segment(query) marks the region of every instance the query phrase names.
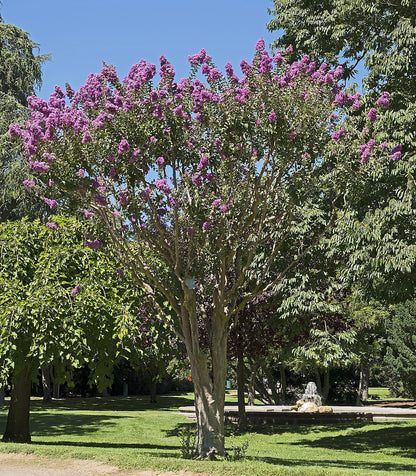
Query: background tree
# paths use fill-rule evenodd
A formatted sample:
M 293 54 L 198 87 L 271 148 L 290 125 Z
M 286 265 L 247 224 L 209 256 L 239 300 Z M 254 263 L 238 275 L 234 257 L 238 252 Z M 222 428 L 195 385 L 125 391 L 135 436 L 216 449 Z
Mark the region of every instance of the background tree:
M 283 35 L 274 42 L 275 48 L 293 45 L 296 58 L 307 52 L 314 61 L 325 61 L 328 65 L 343 64 L 347 79 L 356 75 L 359 64 L 364 65 L 367 71 L 363 81 L 364 95 L 361 100 L 365 107 L 356 112 L 357 128 L 361 126 L 364 136 L 371 127 L 375 128 L 380 141 L 394 139 L 400 143 L 408 158 L 395 168 L 380 170 L 364 186 L 357 190 L 349 212 L 331 245 L 334 261 L 338 249 L 347 265 L 350 280 L 353 274 L 356 280 L 361 280 L 361 289 L 367 289 L 369 301 L 375 296 L 387 302 L 405 300 L 414 295 L 416 261 L 414 210 L 415 206 L 414 179 L 416 168 L 416 79 L 415 58 L 416 24 L 414 0 L 386 2 L 329 0 L 319 3 L 307 0 L 274 0 L 274 8 L 268 11 L 274 18 L 267 24 L 270 31 L 283 30 Z M 368 124 L 369 104 L 378 97 L 378 106 L 389 109 L 382 117 L 373 115 Z
M 123 81 L 119 80 L 114 69 L 105 66 L 100 74 L 90 75 L 85 85 L 76 93 L 69 87 L 66 94 L 57 87 L 48 102 L 32 97 L 28 104 L 36 114 L 24 125 L 10 127 L 11 135 L 21 137 L 32 168 L 55 183 L 51 189 L 70 197 L 103 223 L 125 267 L 133 273 L 139 286 L 144 289 L 158 313 L 184 343 L 190 361 L 198 426 L 197 452 L 201 458 L 224 453 L 224 407 L 228 334 L 245 305 L 257 296 L 275 289 L 278 284 L 322 238 L 335 221 L 338 207 L 348 203 L 349 183 L 364 180 L 370 169 L 394 165 L 388 155 L 394 143 L 375 149 L 368 164 L 360 164 L 359 147 L 369 148 L 352 122 L 343 130 L 332 111 L 340 109 L 346 114 L 351 106 L 357 107 L 358 98 L 343 93 L 334 84 L 343 73 L 312 65 L 307 57 L 292 65 L 286 64 L 281 52 L 271 58 L 260 40 L 252 63 L 242 62 L 243 78 L 236 77 L 231 65 L 227 64 L 224 77 L 203 50 L 189 59 L 193 67 L 189 78 L 174 83 L 174 70 L 163 55 L 160 60 L 160 83 L 155 87 L 152 82 L 157 68 L 143 61 L 134 66 Z M 212 302 L 208 339 L 210 359 L 201 346 L 198 319 L 207 319 L 205 302 Z M 158 301 L 162 295 L 175 314 L 175 320 L 166 317 Z M 157 256 L 168 275 L 154 268 L 148 258 L 149 249 Z M 340 139 L 335 145 L 327 128 L 331 120 Z M 194 78 L 200 66 L 206 83 Z M 56 199 L 46 199 L 51 208 L 57 206 Z
M 10 140 L 9 131 L 9 123 L 24 120 L 28 113 L 27 108 L 27 97 L 33 94 L 41 85 L 41 66 L 48 59 L 48 55 L 39 55 L 34 52 L 39 49 L 39 45 L 31 40 L 26 32 L 13 25 L 5 24 L 0 14 L 0 221 L 11 220 L 26 216 L 33 218 L 40 216 L 46 209 L 43 203 L 25 189 L 22 185 L 23 180 L 30 178 L 30 169 L 25 161 L 21 159 L 20 151 L 14 142 Z
M 118 304 L 120 298 L 116 281 L 116 271 L 109 267 L 105 257 L 85 247 L 83 241 L 84 229 L 77 220 L 56 217 L 54 222 L 44 225 L 37 221 L 20 220 L 0 224 L 1 255 L 0 266 L 0 283 L 2 291 L 0 299 L 0 378 L 4 382 L 9 374 L 13 372 L 11 399 L 3 441 L 30 442 L 29 415 L 31 383 L 43 365 L 52 365 L 61 381 L 70 380 L 71 368 L 89 364 L 93 376 L 99 377 L 99 386 L 106 388 L 111 380 L 113 362 L 117 351 L 117 335 L 121 330 L 123 311 Z
M 386 320 L 387 344 L 385 362 L 389 367 L 396 378 L 395 392 L 412 398 L 416 398 L 416 304 L 414 300 L 410 301 L 393 306 Z

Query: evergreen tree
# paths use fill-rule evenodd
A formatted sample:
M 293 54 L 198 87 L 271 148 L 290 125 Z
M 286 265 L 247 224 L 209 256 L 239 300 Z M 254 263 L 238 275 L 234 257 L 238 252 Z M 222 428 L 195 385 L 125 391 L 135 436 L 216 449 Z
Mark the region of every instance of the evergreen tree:
M 9 123 L 21 120 L 27 115 L 27 97 L 35 93 L 41 84 L 41 67 L 43 62 L 47 60 L 47 56 L 33 53 L 40 46 L 31 40 L 26 32 L 13 25 L 5 24 L 0 14 L 0 222 L 10 219 L 14 220 L 27 215 L 31 218 L 39 216 L 46 210 L 41 201 L 36 199 L 34 195 L 29 193 L 22 185 L 23 180 L 29 178 L 29 166 L 21 159 L 20 152 L 9 136 Z
M 387 343 L 387 347 L 385 361 L 394 374 L 402 384 L 402 391 L 404 395 L 416 398 L 416 300 L 411 300 L 393 307 L 392 311 L 386 319 Z

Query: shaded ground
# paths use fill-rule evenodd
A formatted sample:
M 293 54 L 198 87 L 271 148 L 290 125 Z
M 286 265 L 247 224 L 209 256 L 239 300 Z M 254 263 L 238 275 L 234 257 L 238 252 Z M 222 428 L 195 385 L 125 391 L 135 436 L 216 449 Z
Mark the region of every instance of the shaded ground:
M 38 457 L 33 455 L 9 453 L 0 453 L 0 476 L 95 476 L 99 475 L 118 476 L 211 476 L 207 473 L 195 473 L 186 471 L 174 472 L 170 472 L 143 470 L 121 470 L 117 467 L 108 465 L 92 460 L 62 459 L 55 459 L 42 457 Z

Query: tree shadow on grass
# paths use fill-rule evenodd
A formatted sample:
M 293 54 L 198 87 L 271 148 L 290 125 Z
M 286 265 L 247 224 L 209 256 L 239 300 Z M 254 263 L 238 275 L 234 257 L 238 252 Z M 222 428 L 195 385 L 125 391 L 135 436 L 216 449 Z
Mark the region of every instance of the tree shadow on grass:
M 311 460 L 301 459 L 289 459 L 270 457 L 259 457 L 254 459 L 273 465 L 278 465 L 287 467 L 298 466 L 317 466 L 327 469 L 331 468 L 344 469 L 355 469 L 371 471 L 383 471 L 395 474 L 406 472 L 412 474 L 416 474 L 416 464 L 403 464 L 391 462 L 359 461 L 355 461 L 339 459 L 315 459 Z
M 32 400 L 31 405 L 32 410 L 46 410 L 50 409 L 71 410 L 100 411 L 148 411 L 146 410 L 157 411 L 170 410 L 193 404 L 193 396 L 175 395 L 170 394 L 168 395 L 159 395 L 157 403 L 150 403 L 147 395 L 121 397 L 109 397 L 71 398 L 55 400 L 45 403 L 41 400 Z
M 176 445 L 159 445 L 153 444 L 131 443 L 123 443 L 101 442 L 89 442 L 67 441 L 55 441 L 53 442 L 49 441 L 35 440 L 30 444 L 41 446 L 64 446 L 86 448 L 101 448 L 132 449 L 153 449 L 158 451 L 158 457 L 159 455 L 159 450 L 170 450 L 175 451 L 180 449 L 180 446 Z M 150 452 L 147 454 L 155 454 Z
M 416 424 L 409 426 L 391 424 L 386 430 L 386 423 L 372 423 L 373 427 L 362 429 L 355 427 L 346 435 L 327 436 L 320 438 L 311 440 L 306 438 L 298 442 L 292 444 L 311 447 L 338 450 L 343 450 L 362 453 L 370 453 L 379 451 L 386 448 L 396 456 L 412 458 L 416 458 Z
M 30 414 L 30 424 L 32 436 L 51 436 L 58 437 L 64 435 L 75 435 L 82 436 L 93 432 L 102 431 L 103 427 L 109 427 L 114 426 L 114 419 L 124 418 L 122 416 L 99 414 L 85 414 L 79 415 L 75 414 L 53 413 L 48 413 L 44 412 L 40 413 L 34 413 Z M 6 426 L 7 415 L 0 415 L 0 434 L 3 433 Z

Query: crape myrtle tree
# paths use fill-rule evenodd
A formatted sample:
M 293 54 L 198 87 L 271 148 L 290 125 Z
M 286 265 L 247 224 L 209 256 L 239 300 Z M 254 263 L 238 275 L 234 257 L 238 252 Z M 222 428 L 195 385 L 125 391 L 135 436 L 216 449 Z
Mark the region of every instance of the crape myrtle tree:
M 2 290 L 0 300 L 0 384 L 12 373 L 11 399 L 3 441 L 31 442 L 29 421 L 31 382 L 37 378 L 40 366 L 53 365 L 61 381 L 70 380 L 72 368 L 89 365 L 92 379 L 100 379 L 96 382 L 104 389 L 112 379 L 112 366 L 118 351 L 119 334 L 122 334 L 123 324 L 130 311 L 121 303 L 125 286 L 114 267 L 108 265 L 107 257 L 84 246 L 85 227 L 75 218 L 53 217 L 53 221 L 43 224 L 38 220 L 31 222 L 26 219 L 0 223 L 0 285 Z
M 306 56 L 299 62 L 289 64 L 281 51 L 270 57 L 260 39 L 252 63 L 241 62 L 242 76 L 238 78 L 229 62 L 222 74 L 203 50 L 189 58 L 192 68 L 189 77 L 175 83 L 173 66 L 162 56 L 160 60 L 160 82 L 152 83 L 157 68 L 143 60 L 133 66 L 123 81 L 119 80 L 114 68 L 105 65 L 100 74 L 91 74 L 79 91 L 55 89 L 48 102 L 35 97 L 28 98 L 33 118 L 24 124 L 10 126 L 11 135 L 21 137 L 29 163 L 33 169 L 56 183 L 46 201 L 53 208 L 59 205 L 60 197 L 69 197 L 106 226 L 108 236 L 94 238 L 116 249 L 124 266 L 135 275 L 137 284 L 145 290 L 162 320 L 165 314 L 159 303 L 162 295 L 175 314 L 165 320 L 185 345 L 191 368 L 198 428 L 197 453 L 201 458 L 224 454 L 224 408 L 228 334 L 245 305 L 255 297 L 273 290 L 282 278 L 297 265 L 336 221 L 338 208 L 344 206 L 353 187 L 374 167 L 393 167 L 400 154 L 390 150 L 397 145 L 388 141 L 379 148 L 378 138 L 363 137 L 352 122 L 341 126 L 334 110 L 342 109 L 343 118 L 351 107 L 359 108 L 359 98 L 346 95 L 336 83 L 342 74 L 341 68 L 329 71 L 325 64 L 318 67 Z M 198 320 L 207 318 L 203 304 L 210 301 L 212 305 L 209 330 L 209 353 L 201 347 Z M 149 249 L 156 255 L 168 273 L 157 273 L 149 256 Z M 205 80 L 195 79 L 199 68 Z M 362 160 L 360 146 L 369 152 Z M 295 232 L 302 229 L 299 240 Z

